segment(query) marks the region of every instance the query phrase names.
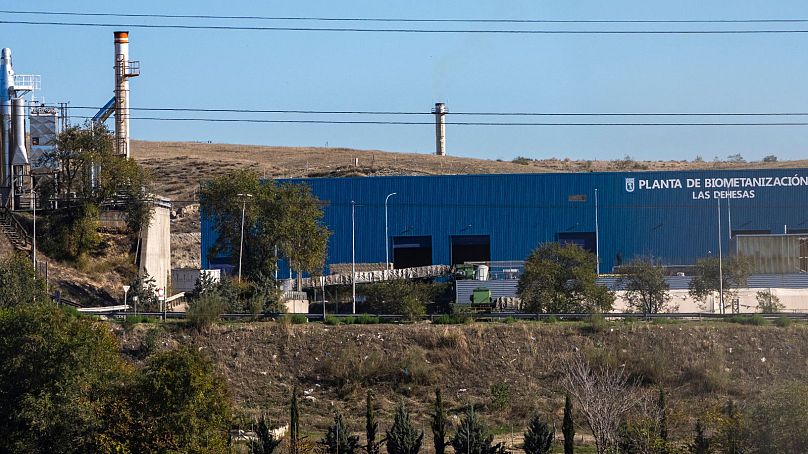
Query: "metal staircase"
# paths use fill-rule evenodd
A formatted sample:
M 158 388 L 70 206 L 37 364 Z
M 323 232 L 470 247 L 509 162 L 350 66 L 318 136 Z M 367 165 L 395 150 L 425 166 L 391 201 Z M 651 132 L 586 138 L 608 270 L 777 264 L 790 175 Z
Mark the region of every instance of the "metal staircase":
M 10 210 L 6 207 L 0 207 L 0 229 L 9 240 L 12 245 L 16 250 L 30 252 L 31 250 L 31 239 L 26 231 L 19 222 L 12 214 Z

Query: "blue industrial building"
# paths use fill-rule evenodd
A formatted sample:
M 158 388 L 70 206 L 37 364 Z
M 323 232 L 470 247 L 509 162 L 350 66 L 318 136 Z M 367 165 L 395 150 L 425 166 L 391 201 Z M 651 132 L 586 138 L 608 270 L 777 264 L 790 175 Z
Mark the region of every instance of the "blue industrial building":
M 523 260 L 541 243 L 555 241 L 575 243 L 598 254 L 601 274 L 637 256 L 651 256 L 667 265 L 688 265 L 705 256 L 718 253 L 720 239 L 724 254 L 729 253 L 731 237 L 741 234 L 808 233 L 808 169 L 680 171 L 412 176 L 297 179 L 284 181 L 309 184 L 315 196 L 324 201 L 325 223 L 332 232 L 328 247 L 327 264 L 350 263 L 352 258 L 352 207 L 355 211 L 355 259 L 357 263 L 385 263 L 385 200 L 390 193 L 387 206 L 389 259 L 398 268 L 436 264 L 455 264 L 470 261 L 500 261 Z M 202 266 L 209 269 L 229 261 L 226 257 L 208 257 L 207 252 L 217 237 L 208 218 L 202 218 Z M 281 276 L 286 277 L 289 269 L 281 263 Z

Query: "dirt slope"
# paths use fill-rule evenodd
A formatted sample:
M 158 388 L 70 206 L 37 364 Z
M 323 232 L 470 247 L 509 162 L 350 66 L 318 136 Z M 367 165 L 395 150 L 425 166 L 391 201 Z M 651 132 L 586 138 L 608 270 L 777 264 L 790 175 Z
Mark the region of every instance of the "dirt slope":
M 731 397 L 744 401 L 753 399 L 760 390 L 783 383 L 808 380 L 808 325 L 797 325 L 786 328 L 746 326 L 726 323 L 688 323 L 670 324 L 614 323 L 596 334 L 577 324 L 514 323 L 447 326 L 425 324 L 407 325 L 325 326 L 321 324 L 289 325 L 266 323 L 218 325 L 206 336 L 175 327 L 172 333 L 154 325 L 141 325 L 129 333 L 117 327 L 125 351 L 138 357 L 149 344 L 152 349 L 171 348 L 183 343 L 208 353 L 219 367 L 241 412 L 255 414 L 265 411 L 276 421 L 286 421 L 287 403 L 292 388 L 296 383 L 304 394 L 301 425 L 315 433 L 323 429 L 332 413 L 339 410 L 349 416 L 355 429 L 363 427 L 365 389 L 373 388 L 378 396 L 386 427 L 397 402 L 403 398 L 414 412 L 418 424 L 428 429 L 428 407 L 435 386 L 440 386 L 455 416 L 468 402 L 479 406 L 485 418 L 503 431 L 515 424 L 517 433 L 535 407 L 554 414 L 559 427 L 562 402 L 558 381 L 563 362 L 577 351 L 583 351 L 595 360 L 607 360 L 624 367 L 644 383 L 644 389 L 653 395 L 659 385 L 670 391 L 672 431 L 683 437 L 690 433 L 694 418 Z M 506 390 L 500 409 L 491 392 L 494 384 Z

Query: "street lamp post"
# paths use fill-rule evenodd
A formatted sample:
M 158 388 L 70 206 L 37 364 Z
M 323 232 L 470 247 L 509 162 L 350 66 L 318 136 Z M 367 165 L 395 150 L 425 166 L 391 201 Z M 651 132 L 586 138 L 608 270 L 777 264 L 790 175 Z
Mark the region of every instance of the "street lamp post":
M 396 192 L 387 195 L 385 199 L 384 207 L 385 211 L 385 259 L 386 257 L 385 264 L 385 277 L 389 266 L 389 247 L 388 240 L 389 242 L 388 227 L 388 201 L 390 197 L 397 194 Z
M 238 281 L 241 282 L 242 268 L 243 241 L 244 231 L 245 215 L 246 205 L 246 201 L 248 197 L 253 197 L 252 194 L 246 193 L 240 193 L 236 195 L 243 199 L 242 210 L 241 224 L 240 243 L 239 256 L 238 277 Z
M 32 184 L 32 193 L 33 201 L 32 205 L 33 209 L 33 225 L 32 248 L 32 256 L 33 264 L 35 271 L 37 270 L 36 233 L 36 191 Z M 36 277 L 36 271 L 35 274 Z

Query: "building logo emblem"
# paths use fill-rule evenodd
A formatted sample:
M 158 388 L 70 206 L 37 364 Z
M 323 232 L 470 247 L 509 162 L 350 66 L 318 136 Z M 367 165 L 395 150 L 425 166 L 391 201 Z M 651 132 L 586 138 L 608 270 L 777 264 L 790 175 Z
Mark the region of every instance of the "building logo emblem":
M 626 192 L 633 192 L 635 189 L 635 178 L 625 178 L 625 188 Z

